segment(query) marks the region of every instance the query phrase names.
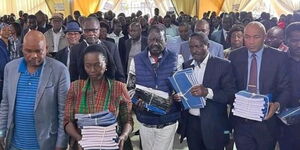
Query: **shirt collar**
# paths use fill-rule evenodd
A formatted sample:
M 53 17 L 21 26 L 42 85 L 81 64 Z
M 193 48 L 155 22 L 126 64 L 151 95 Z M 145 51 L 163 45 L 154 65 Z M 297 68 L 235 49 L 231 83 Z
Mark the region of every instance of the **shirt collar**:
M 141 42 L 141 40 L 142 36 L 141 35 L 138 41 L 134 41 L 132 38 L 131 42 L 132 40 L 132 43 L 136 43 Z
M 54 34 L 59 34 L 63 33 L 63 29 L 62 26 L 58 33 L 55 33 L 53 29 L 52 27 L 52 30 Z
M 152 56 L 149 50 L 148 53 L 148 57 L 150 60 L 151 64 L 155 64 L 156 62 Z M 161 53 L 158 57 L 158 59 L 161 59 L 163 57 L 163 53 Z
M 38 25 L 37 27 L 33 30 L 38 30 Z M 31 31 L 33 29 L 28 28 L 29 30 L 27 31 Z
M 23 73 L 28 72 L 27 69 L 27 63 L 23 57 L 19 65 L 18 71 L 19 73 Z M 40 73 L 42 68 L 43 68 L 44 65 L 46 60 L 44 60 L 43 64 L 38 68 L 34 74 L 39 73 Z
M 252 55 L 253 54 L 257 55 L 255 56 L 261 58 L 263 53 L 264 47 L 264 45 L 260 50 L 254 53 L 253 53 L 248 50 L 248 58 L 251 59 Z
M 210 54 L 208 53 L 204 60 L 201 62 L 200 66 L 204 66 L 203 65 L 205 66 L 207 64 L 208 60 Z M 191 65 L 198 66 L 198 65 L 194 59 L 191 64 Z
M 83 40 L 86 44 L 88 47 L 90 45 L 84 38 Z M 101 40 L 100 42 L 99 38 L 96 44 L 101 44 Z
M 112 34 L 113 36 L 118 37 L 123 37 L 124 36 L 122 32 L 123 31 L 121 31 L 119 36 L 117 36 L 113 31 Z

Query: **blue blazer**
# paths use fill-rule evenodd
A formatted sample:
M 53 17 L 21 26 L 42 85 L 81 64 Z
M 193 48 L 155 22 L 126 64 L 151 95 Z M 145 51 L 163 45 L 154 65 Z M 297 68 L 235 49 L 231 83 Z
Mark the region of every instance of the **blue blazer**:
M 201 119 L 201 123 L 199 126 L 202 130 L 204 145 L 209 149 L 215 149 L 219 147 L 223 147 L 228 141 L 229 135 L 223 133 L 230 129 L 228 117 L 227 112 L 227 104 L 231 103 L 234 98 L 234 94 L 236 93 L 235 80 L 232 73 L 232 66 L 229 61 L 210 55 L 208 60 L 203 79 L 203 85 L 208 88 L 211 88 L 214 94 L 213 99 L 206 99 L 206 106 L 202 109 L 200 109 Z M 186 135 L 187 126 L 188 122 L 187 119 L 189 111 L 184 111 L 180 120 L 181 126 L 179 130 L 181 137 L 181 141 Z M 183 68 L 189 68 L 193 67 L 191 64 L 193 60 L 189 60 L 183 64 Z
M 208 48 L 211 55 L 216 56 L 222 58 L 224 58 L 224 55 L 223 50 L 224 50 L 222 45 L 210 40 L 209 41 L 209 48 Z M 182 45 L 181 43 L 179 54 L 183 55 L 184 61 L 187 61 L 191 59 L 192 58 L 191 53 L 189 47 L 189 41 L 184 41 L 186 42 L 182 42 Z

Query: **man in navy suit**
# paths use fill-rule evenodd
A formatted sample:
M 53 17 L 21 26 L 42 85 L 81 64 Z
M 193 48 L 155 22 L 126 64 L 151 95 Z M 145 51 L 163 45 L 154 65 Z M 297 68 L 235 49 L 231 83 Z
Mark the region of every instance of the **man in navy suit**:
M 272 94 L 272 102 L 270 103 L 269 112 L 262 122 L 254 121 L 238 117 L 233 117 L 234 123 L 234 136 L 237 149 L 246 150 L 274 150 L 276 139 L 279 133 L 278 120 L 274 113 L 285 107 L 285 106 L 290 97 L 289 96 L 289 79 L 287 69 L 287 56 L 283 53 L 277 50 L 264 45 L 264 41 L 266 36 L 266 32 L 264 26 L 258 22 L 251 22 L 245 27 L 244 32 L 245 47 L 236 50 L 229 55 L 229 59 L 233 65 L 233 71 L 238 90 L 247 90 L 254 93 L 263 94 Z
M 212 33 L 211 37 L 211 41 L 212 40 L 222 45 L 223 45 L 224 49 L 226 49 L 230 47 L 230 43 L 228 39 L 227 38 L 228 33 L 233 25 L 234 23 L 234 21 L 232 17 L 228 15 L 224 15 L 222 19 L 222 29 L 219 30 Z
M 209 45 L 210 45 L 208 49 L 210 54 L 214 56 L 215 56 L 219 57 L 224 58 L 224 55 L 223 50 L 224 50 L 222 45 L 216 42 L 209 40 Z M 208 22 L 205 20 L 200 20 L 196 22 L 194 30 L 195 33 L 202 32 L 206 34 L 208 36 L 210 31 L 210 27 Z M 189 42 L 187 40 L 186 42 L 182 42 L 179 53 L 180 54 L 183 56 L 185 62 L 191 59 L 192 57 L 189 46 Z
M 187 111 L 183 112 L 182 120 L 182 125 L 180 131 L 182 138 L 187 137 L 188 146 L 190 150 L 223 150 L 229 139 L 229 123 L 227 113 L 227 104 L 233 100 L 235 91 L 236 93 L 235 83 L 232 72 L 232 67 L 229 61 L 213 56 L 208 52 L 209 42 L 207 35 L 202 32 L 191 34 L 189 42 L 190 50 L 193 58 L 183 64 L 183 69 L 193 67 L 194 69 L 194 73 L 198 80 L 199 85 L 192 86 L 191 92 L 193 96 L 202 97 L 206 98 L 206 106 L 202 109 L 190 109 Z

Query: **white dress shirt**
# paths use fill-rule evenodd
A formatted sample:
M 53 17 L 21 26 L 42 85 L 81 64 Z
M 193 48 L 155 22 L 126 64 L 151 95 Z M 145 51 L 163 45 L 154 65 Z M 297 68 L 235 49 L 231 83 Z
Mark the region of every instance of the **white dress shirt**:
M 222 29 L 225 41 L 227 39 L 228 31 L 224 30 L 225 29 Z
M 119 36 L 118 36 L 113 32 L 106 37 L 108 37 L 114 39 L 115 43 L 117 46 L 118 48 L 119 39 L 124 36 L 121 32 Z
M 70 64 L 70 46 L 68 46 L 67 49 L 67 68 L 69 68 Z
M 205 59 L 204 59 L 200 65 L 197 64 L 195 60 L 190 64 L 195 66 L 194 69 L 194 73 L 197 78 L 197 82 L 200 84 L 203 84 L 203 78 L 204 76 L 207 63 L 208 62 L 209 54 L 208 54 Z M 200 109 L 196 108 L 191 108 L 193 109 L 189 109 L 189 113 L 194 116 L 200 116 Z M 212 99 L 213 97 L 213 93 L 212 89 L 208 88 L 208 93 L 206 97 L 204 98 L 208 99 Z
M 58 52 L 58 49 L 60 38 L 63 33 L 62 27 L 58 33 L 56 33 L 53 31 L 53 27 L 52 29 L 53 33 L 52 31 L 53 35 L 53 41 L 54 47 L 53 52 Z

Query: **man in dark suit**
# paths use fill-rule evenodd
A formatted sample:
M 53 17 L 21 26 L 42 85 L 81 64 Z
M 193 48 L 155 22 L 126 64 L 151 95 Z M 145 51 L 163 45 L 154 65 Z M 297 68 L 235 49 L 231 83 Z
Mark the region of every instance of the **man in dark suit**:
M 291 108 L 300 106 L 300 81 L 299 79 L 300 73 L 300 24 L 298 21 L 297 23 L 293 23 L 288 26 L 285 30 L 285 39 L 286 43 L 289 48 L 289 53 L 288 72 L 290 76 L 291 94 L 291 99 L 288 104 L 287 107 Z M 300 148 L 300 133 L 299 135 L 300 127 L 300 123 L 293 124 L 288 126 L 282 123 L 281 126 L 281 135 L 279 139 L 279 142 L 280 150 L 294 150 L 292 149 L 299 150 Z
M 107 34 L 110 28 L 108 24 L 105 22 L 101 21 L 100 24 L 100 30 L 99 39 L 101 40 L 105 40 L 110 42 L 115 43 L 115 40 L 111 38 L 107 37 Z
M 264 41 L 266 36 L 266 32 L 264 26 L 260 23 L 255 21 L 250 23 L 245 27 L 244 32 L 245 47 L 236 50 L 229 55 L 229 59 L 233 65 L 233 71 L 238 90 L 247 90 L 250 92 L 266 95 L 267 94 L 272 94 L 272 102 L 270 103 L 269 112 L 262 122 L 254 121 L 239 117 L 233 116 L 234 123 L 234 133 L 237 149 L 246 150 L 274 150 L 277 134 L 279 133 L 278 120 L 274 114 L 280 109 L 284 108 L 289 98 L 289 81 L 287 69 L 287 58 L 285 54 L 277 50 L 264 45 Z
M 43 33 L 45 33 L 47 30 L 38 26 L 37 21 L 37 17 L 34 15 L 29 15 L 27 19 L 28 28 L 27 28 L 22 31 L 21 38 L 22 36 L 21 41 L 22 44 L 23 42 L 23 40 L 27 32 L 31 30 L 35 30 L 39 31 Z
M 120 81 L 125 82 L 125 78 L 122 65 L 121 62 L 119 53 L 117 49 L 117 46 L 113 43 L 105 40 L 101 41 L 99 39 L 99 32 L 100 27 L 98 18 L 92 17 L 88 17 L 84 23 L 83 26 L 83 32 L 84 40 L 80 43 L 76 45 L 71 48 L 70 59 L 70 64 L 69 68 L 71 77 L 71 81 L 72 81 L 80 79 L 85 79 L 88 77 L 87 74 L 84 69 L 83 60 L 83 54 L 85 49 L 88 45 L 95 44 L 100 44 L 104 45 L 111 56 L 113 57 L 116 69 L 117 70 L 115 75 L 116 79 Z
M 51 25 L 47 23 L 48 19 L 47 21 L 48 17 L 40 10 L 36 13 L 35 14 L 36 18 L 37 16 L 37 25 L 45 32 L 41 32 L 44 33 L 53 27 L 51 26 L 53 25 Z
M 77 22 L 73 21 L 68 23 L 67 24 L 66 29 L 64 31 L 66 38 L 68 42 L 69 46 L 65 47 L 64 49 L 60 50 L 56 53 L 55 58 L 64 64 L 69 68 L 70 62 L 70 51 L 73 46 L 80 43 L 79 42 L 79 41 L 81 37 L 82 30 Z
M 147 38 L 142 36 L 141 34 L 142 30 L 140 23 L 136 22 L 134 22 L 130 24 L 129 29 L 129 33 L 131 37 L 131 38 L 125 41 L 125 47 L 120 45 L 119 44 L 119 48 L 122 64 L 126 75 L 127 77 L 128 70 L 128 66 L 129 66 L 131 61 L 135 55 L 144 50 L 147 46 Z
M 230 43 L 228 39 L 227 41 L 227 36 L 229 31 L 234 23 L 234 21 L 232 17 L 228 15 L 224 15 L 222 19 L 222 29 L 221 29 L 217 31 L 212 33 L 211 37 L 211 41 L 212 40 L 222 45 L 223 45 L 224 49 L 226 49 L 230 47 Z
M 182 136 L 181 138 L 187 137 L 188 146 L 190 150 L 222 150 L 228 141 L 229 139 L 229 123 L 227 113 L 227 104 L 233 100 L 236 91 L 234 78 L 232 76 L 232 67 L 229 61 L 214 56 L 209 53 L 209 39 L 204 33 L 200 32 L 191 35 L 189 42 L 192 59 L 184 63 L 183 64 L 183 69 L 194 67 L 194 73 L 198 80 L 199 85 L 192 86 L 191 92 L 193 96 L 202 97 L 206 98 L 206 106 L 202 109 L 190 109 L 184 112 L 182 118 L 182 125 L 180 131 Z

